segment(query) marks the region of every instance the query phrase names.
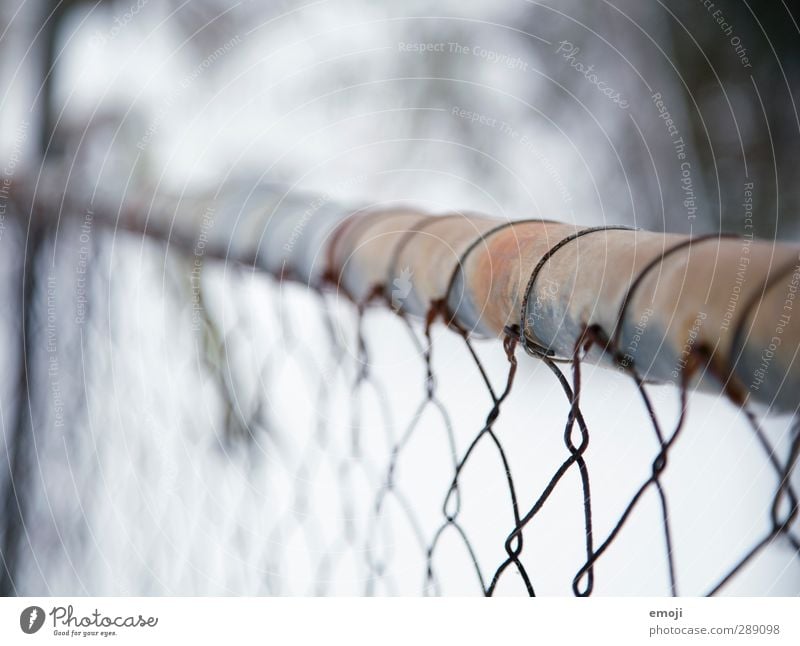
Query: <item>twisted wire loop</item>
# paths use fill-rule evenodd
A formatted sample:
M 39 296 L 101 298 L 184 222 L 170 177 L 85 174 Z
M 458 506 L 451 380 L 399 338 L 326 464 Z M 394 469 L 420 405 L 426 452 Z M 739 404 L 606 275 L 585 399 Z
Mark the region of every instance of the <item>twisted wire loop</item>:
M 555 375 L 570 405 L 570 410 L 563 435 L 569 456 L 557 469 L 541 494 L 525 515 L 515 523 L 515 527 L 506 540 L 506 548 L 510 558 L 516 559 L 522 546 L 522 530 L 542 509 L 560 481 L 568 472 L 573 464 L 577 466 L 580 476 L 584 514 L 585 546 L 588 566 L 576 575 L 571 584 L 575 596 L 587 596 L 591 594 L 594 584 L 594 572 L 592 567 L 593 543 L 591 489 L 588 466 L 583 456 L 589 445 L 589 431 L 580 408 L 580 373 L 581 353 L 588 351 L 590 343 L 577 342 L 572 358 L 573 382 L 571 387 L 556 363 L 560 359 L 554 356 L 554 352 L 534 340 L 528 333 L 526 324 L 528 300 L 540 272 L 549 259 L 562 248 L 571 242 L 587 234 L 614 229 L 630 229 L 626 227 L 595 227 L 580 230 L 563 238 L 547 250 L 535 266 L 528 280 L 520 308 L 520 325 L 506 327 L 507 338 L 517 339 L 529 355 L 541 359 Z M 578 445 L 574 443 L 573 432 L 577 421 L 580 437 Z M 498 567 L 495 577 L 495 581 L 511 560 Z M 585 574 L 586 579 L 582 588 L 580 583 Z
M 685 249 L 691 250 L 692 246 L 708 241 L 717 240 L 724 238 L 734 238 L 735 236 L 728 234 L 717 234 L 716 233 L 687 238 L 678 242 L 664 250 L 661 255 L 655 257 L 643 267 L 627 289 L 617 315 L 615 324 L 609 338 L 603 345 L 608 347 L 608 351 L 613 355 L 615 360 L 619 363 L 624 359 L 619 356 L 619 345 L 622 328 L 629 305 L 641 284 L 651 271 L 660 266 L 669 257 L 676 253 Z M 596 329 L 597 334 L 603 332 Z
M 457 312 L 450 309 L 447 304 L 454 291 L 459 274 L 466 263 L 468 257 L 491 237 L 507 229 L 512 229 L 516 226 L 531 223 L 547 224 L 555 221 L 547 219 L 534 218 L 529 219 L 509 221 L 498 224 L 473 240 L 460 255 L 456 265 L 450 275 L 445 292 L 440 299 L 435 300 L 432 305 L 432 310 L 435 310 L 435 314 L 429 314 L 429 317 L 441 318 L 446 326 L 461 334 L 471 333 L 457 322 Z
M 536 341 L 532 323 L 527 320 L 527 312 L 529 300 L 541 271 L 550 259 L 561 249 L 573 241 L 590 234 L 615 230 L 622 230 L 633 231 L 632 227 L 622 226 L 598 226 L 581 229 L 563 238 L 545 252 L 534 267 L 528 280 L 522 299 L 520 321 L 520 332 L 525 338 L 524 342 L 526 350 L 532 356 L 548 357 L 555 361 L 570 362 L 571 358 L 557 358 L 552 350 L 542 345 Z

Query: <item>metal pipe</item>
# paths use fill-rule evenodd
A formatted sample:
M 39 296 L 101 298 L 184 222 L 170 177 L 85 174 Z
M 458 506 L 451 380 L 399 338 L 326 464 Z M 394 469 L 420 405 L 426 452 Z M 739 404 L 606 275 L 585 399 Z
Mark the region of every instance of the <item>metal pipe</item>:
M 723 236 L 689 237 L 615 227 L 589 228 L 549 221 L 506 221 L 471 213 L 428 214 L 414 208 L 343 207 L 325 196 L 296 193 L 276 185 L 228 187 L 207 200 L 164 198 L 93 209 L 96 214 L 121 212 L 125 228 L 183 241 L 202 239 L 209 256 L 250 264 L 281 278 L 300 281 L 315 289 L 339 288 L 361 307 L 375 300 L 403 314 L 431 319 L 439 316 L 466 334 L 503 337 L 515 329 L 524 341 L 550 355 L 570 358 L 590 331 L 596 341 L 588 359 L 632 370 L 645 381 L 682 384 L 688 366 L 703 358 L 699 387 L 723 390 L 738 400 L 750 398 L 778 411 L 795 413 L 800 403 L 800 312 L 794 312 L 800 279 L 800 245 Z

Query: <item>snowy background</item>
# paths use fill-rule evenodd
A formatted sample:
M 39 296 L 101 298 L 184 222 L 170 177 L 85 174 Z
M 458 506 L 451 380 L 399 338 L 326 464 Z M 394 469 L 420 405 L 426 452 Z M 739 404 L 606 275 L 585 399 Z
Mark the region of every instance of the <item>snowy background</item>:
M 454 526 L 446 528 L 433 558 L 438 588 L 426 579 L 427 549 L 446 515 L 442 510 L 453 473 L 450 439 L 461 456 L 482 425 L 492 403 L 460 339 L 438 327 L 434 333 L 436 382 L 446 417 L 425 402 L 424 365 L 404 325 L 389 313 L 369 312 L 364 323 L 371 377 L 353 391 L 358 369 L 353 311 L 346 306 L 210 261 L 204 270 L 202 334 L 195 329 L 190 261 L 134 234 L 115 232 L 57 200 L 65 184 L 72 191 L 147 200 L 154 190 L 175 195 L 211 193 L 227 182 L 274 182 L 332 196 L 341 203 L 413 204 L 430 211 L 476 211 L 513 219 L 543 217 L 584 225 L 621 224 L 678 233 L 744 232 L 749 221 L 762 238 L 798 240 L 800 196 L 795 189 L 800 126 L 796 103 L 800 56 L 800 29 L 787 4 L 612 1 L 320 1 L 124 0 L 105 2 L 6 0 L 0 6 L 0 174 L 1 334 L 0 402 L 3 594 L 151 594 L 480 593 L 482 584 Z M 665 473 L 680 593 L 704 594 L 769 528 L 769 507 L 777 481 L 743 415 L 722 397 L 695 395 L 688 424 Z M 633 384 L 616 373 L 588 368 L 583 406 L 593 436 L 586 458 L 592 470 L 596 541 L 604 539 L 649 471 L 659 448 Z M 521 356 L 518 380 L 497 425 L 525 508 L 568 454 L 562 437 L 568 406 L 547 367 Z M 527 532 L 523 558 L 540 594 L 572 594 L 571 580 L 585 560 L 580 482 L 574 470 Z M 659 501 L 651 490 L 595 572 L 597 594 L 669 594 Z M 513 527 L 505 478 L 496 453 L 485 442 L 463 475 L 460 519 L 485 577 L 505 558 L 503 542 Z M 787 542 L 776 541 L 732 581 L 726 593 L 798 594 L 800 561 Z M 53 210 L 35 214 L 9 196 L 12 181 L 55 198 Z M 415 431 L 398 462 L 394 494 L 376 511 L 395 443 L 412 424 Z M 498 343 L 478 345 L 498 389 L 508 365 Z M 768 436 L 785 458 L 792 420 L 766 415 Z M 678 394 L 667 388 L 653 389 L 667 428 L 675 422 Z M 520 577 L 509 570 L 497 592 L 525 593 Z M 324 311 L 335 320 L 340 349 L 326 337 Z M 753 211 L 742 203 L 752 183 Z

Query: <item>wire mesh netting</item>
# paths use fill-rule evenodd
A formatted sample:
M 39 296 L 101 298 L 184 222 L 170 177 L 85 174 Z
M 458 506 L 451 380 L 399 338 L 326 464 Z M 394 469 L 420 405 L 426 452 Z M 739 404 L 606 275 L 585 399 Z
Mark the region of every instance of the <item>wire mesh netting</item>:
M 18 433 L 10 423 L 17 411 L 4 410 L 4 584 L 19 594 L 538 594 L 797 594 L 800 569 L 795 468 L 800 440 L 796 422 L 677 385 L 645 386 L 622 361 L 617 370 L 600 369 L 582 358 L 600 339 L 587 333 L 572 359 L 559 364 L 527 347 L 512 327 L 504 341 L 476 339 L 438 323 L 407 319 L 386 307 L 358 307 L 334 289 L 319 293 L 238 265 L 179 251 L 129 233 L 118 234 L 96 227 L 90 210 L 27 242 L 30 252 L 16 274 L 29 293 L 24 387 L 30 400 Z M 3 333 L 19 334 L 8 321 Z

